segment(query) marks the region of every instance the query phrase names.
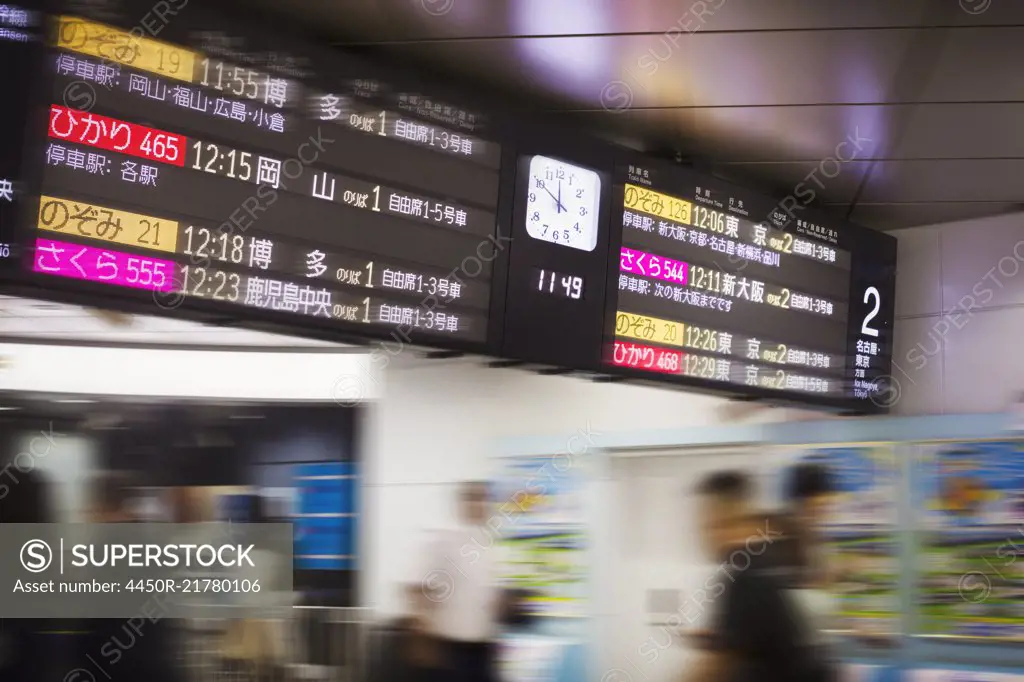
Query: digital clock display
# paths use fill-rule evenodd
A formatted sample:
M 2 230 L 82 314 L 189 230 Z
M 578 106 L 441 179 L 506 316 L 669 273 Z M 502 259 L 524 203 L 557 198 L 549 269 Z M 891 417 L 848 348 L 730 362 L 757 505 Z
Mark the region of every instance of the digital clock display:
M 572 300 L 579 300 L 584 298 L 584 281 L 582 277 L 539 268 L 534 268 L 532 272 L 537 292 L 563 297 Z

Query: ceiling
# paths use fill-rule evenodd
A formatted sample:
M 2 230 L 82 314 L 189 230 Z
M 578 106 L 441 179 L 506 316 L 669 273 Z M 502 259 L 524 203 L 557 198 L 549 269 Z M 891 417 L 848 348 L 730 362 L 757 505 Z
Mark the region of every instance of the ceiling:
M 281 12 L 337 44 L 390 55 L 478 88 L 501 90 L 527 100 L 551 117 L 575 122 L 642 150 L 677 153 L 699 168 L 752 185 L 782 198 L 817 168 L 816 203 L 866 226 L 887 230 L 1019 211 L 1024 203 L 1024 150 L 1024 68 L 1024 3 L 1017 0 L 381 0 L 304 0 L 300 4 L 258 0 L 267 12 Z M 837 146 L 848 138 L 861 140 L 854 159 L 850 144 L 838 150 L 845 162 L 837 164 Z

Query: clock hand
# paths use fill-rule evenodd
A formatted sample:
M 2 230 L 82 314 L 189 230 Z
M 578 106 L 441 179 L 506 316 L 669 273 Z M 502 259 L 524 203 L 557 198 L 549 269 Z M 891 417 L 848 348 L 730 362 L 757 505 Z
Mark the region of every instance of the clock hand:
M 557 204 L 558 212 L 565 211 L 564 207 L 561 203 L 560 199 L 561 195 L 561 180 L 559 180 L 558 193 L 558 197 L 556 200 Z
M 546 186 L 542 188 L 556 201 L 556 205 L 560 207 L 560 203 L 558 198 L 549 190 L 548 190 Z

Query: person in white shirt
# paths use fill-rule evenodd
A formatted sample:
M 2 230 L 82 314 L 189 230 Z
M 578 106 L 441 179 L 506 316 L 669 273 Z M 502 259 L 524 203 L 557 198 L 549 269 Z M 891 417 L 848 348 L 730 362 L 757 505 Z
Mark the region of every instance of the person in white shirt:
M 499 623 L 502 600 L 498 579 L 499 553 L 497 533 L 487 525 L 491 510 L 488 485 L 479 481 L 461 484 L 459 495 L 459 525 L 455 528 L 442 531 L 428 550 L 426 567 L 421 582 L 424 594 L 430 604 L 425 623 L 428 630 L 439 642 L 443 652 L 444 668 L 451 675 L 444 678 L 461 682 L 497 682 L 495 639 L 499 632 Z

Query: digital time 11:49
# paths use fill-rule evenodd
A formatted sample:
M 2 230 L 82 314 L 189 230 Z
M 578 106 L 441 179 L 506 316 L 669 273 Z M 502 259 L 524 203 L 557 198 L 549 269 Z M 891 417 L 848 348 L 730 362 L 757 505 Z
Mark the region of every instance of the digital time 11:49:
M 583 298 L 584 282 L 583 277 L 565 274 L 546 269 L 534 268 L 533 272 L 535 289 L 540 292 L 551 294 L 575 300 Z

